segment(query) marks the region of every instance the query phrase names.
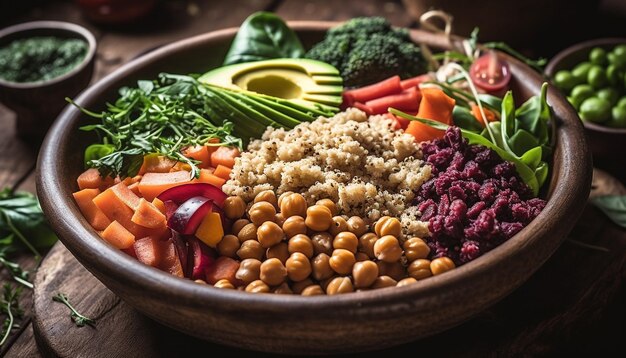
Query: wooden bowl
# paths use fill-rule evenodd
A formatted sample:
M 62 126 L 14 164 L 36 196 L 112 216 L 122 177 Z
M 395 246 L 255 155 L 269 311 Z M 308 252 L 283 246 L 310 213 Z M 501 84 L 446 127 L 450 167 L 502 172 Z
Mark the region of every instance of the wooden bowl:
M 22 83 L 11 82 L 0 79 L 0 101 L 8 107 L 17 113 L 17 134 L 24 138 L 42 140 L 47 130 L 66 104 L 64 97 L 74 97 L 89 84 L 93 72 L 96 49 L 96 40 L 89 30 L 81 26 L 72 23 L 55 21 L 34 21 L 20 24 L 6 28 L 0 31 L 0 48 L 15 40 L 36 36 L 53 36 L 63 38 L 75 38 L 83 40 L 89 45 L 84 60 L 68 72 L 60 76 L 45 81 Z
M 78 109 L 68 106 L 62 113 L 48 134 L 40 153 L 37 178 L 38 192 L 44 211 L 61 240 L 80 262 L 111 290 L 142 313 L 166 325 L 200 338 L 245 349 L 294 354 L 317 354 L 374 350 L 406 342 L 437 333 L 459 324 L 498 301 L 523 283 L 560 245 L 581 213 L 590 190 L 591 164 L 582 126 L 573 109 L 559 92 L 551 88 L 548 97 L 558 120 L 557 141 L 547 194 L 548 202 L 543 212 L 517 235 L 501 246 L 460 268 L 407 287 L 381 289 L 336 296 L 307 297 L 288 295 L 250 294 L 240 291 L 218 289 L 173 276 L 142 264 L 103 241 L 83 218 L 71 195 L 77 188 L 74 180 L 83 169 L 83 150 L 94 138 L 79 133 L 78 126 L 88 122 Z M 116 90 L 137 80 L 154 78 L 161 71 L 180 73 L 203 72 L 220 64 L 236 31 L 228 28 L 171 44 L 131 62 L 92 86 L 79 96 L 76 102 L 90 109 L 97 109 L 116 96 Z M 522 99 L 539 92 L 542 78 L 517 60 L 507 58 L 511 63 L 514 90 Z M 306 46 L 321 40 L 325 31 L 336 22 L 294 22 L 290 24 Z M 444 39 L 414 30 L 413 38 L 438 47 L 451 46 Z
M 619 177 L 622 181 L 626 180 L 626 167 L 623 163 L 624 142 L 626 141 L 626 128 L 614 128 L 586 121 L 583 123 L 589 146 L 593 156 L 594 166 L 604 169 Z M 626 44 L 626 38 L 602 38 L 579 43 L 565 49 L 558 53 L 546 66 L 545 73 L 550 79 L 560 70 L 566 69 L 570 70 L 579 63 L 588 59 L 588 55 L 592 48 L 596 47 L 600 47 L 608 50 L 620 44 Z

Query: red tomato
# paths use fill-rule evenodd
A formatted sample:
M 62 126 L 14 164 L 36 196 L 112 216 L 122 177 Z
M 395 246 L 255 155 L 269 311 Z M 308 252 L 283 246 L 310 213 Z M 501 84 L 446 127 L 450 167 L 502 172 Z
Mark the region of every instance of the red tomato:
M 510 80 L 511 76 L 510 70 L 507 62 L 499 58 L 495 51 L 491 51 L 475 60 L 470 69 L 470 76 L 474 84 L 480 88 L 488 92 L 499 92 L 507 86 Z

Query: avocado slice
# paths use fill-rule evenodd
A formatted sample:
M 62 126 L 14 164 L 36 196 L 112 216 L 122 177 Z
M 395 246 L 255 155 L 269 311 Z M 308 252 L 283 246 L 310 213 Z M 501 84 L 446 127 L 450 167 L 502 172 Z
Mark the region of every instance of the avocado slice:
M 342 99 L 342 80 L 337 69 L 331 65 L 320 61 L 305 59 L 284 58 L 231 65 L 218 68 L 204 74 L 198 80 L 203 83 L 249 94 L 266 96 L 281 99 L 281 104 L 300 110 L 303 107 L 311 111 L 327 112 L 320 115 L 337 112 Z M 293 107 L 290 103 L 297 103 L 299 108 Z
M 287 128 L 292 128 L 299 124 L 300 122 L 286 115 L 281 112 L 267 106 L 256 99 L 250 97 L 238 92 L 233 91 L 226 94 L 238 101 L 245 106 L 246 106 Z

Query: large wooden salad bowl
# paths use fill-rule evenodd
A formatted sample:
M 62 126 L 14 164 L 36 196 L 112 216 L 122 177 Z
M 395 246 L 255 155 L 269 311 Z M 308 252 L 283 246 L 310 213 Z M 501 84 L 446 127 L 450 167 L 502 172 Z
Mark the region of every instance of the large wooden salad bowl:
M 383 348 L 434 334 L 459 324 L 498 301 L 518 287 L 547 260 L 565 238 L 581 213 L 590 189 L 591 162 L 581 123 L 573 109 L 562 95 L 550 88 L 548 98 L 557 119 L 557 143 L 549 180 L 543 194 L 548 200 L 547 206 L 539 216 L 509 241 L 481 257 L 444 275 L 433 277 L 414 285 L 332 296 L 305 297 L 289 295 L 252 294 L 233 290 L 222 290 L 181 279 L 142 264 L 101 240 L 81 214 L 71 195 L 76 189 L 75 179 L 83 168 L 83 149 L 95 139 L 77 130 L 87 120 L 76 107 L 68 106 L 59 117 L 47 136 L 40 153 L 37 178 L 38 192 L 44 211 L 62 241 L 81 263 L 111 290 L 136 309 L 159 322 L 194 336 L 215 342 L 247 349 L 296 354 L 310 354 L 363 351 Z M 157 50 L 129 63 L 89 88 L 75 100 L 89 109 L 97 109 L 115 98 L 118 88 L 135 83 L 138 79 L 154 79 L 159 72 L 184 73 L 200 73 L 219 66 L 237 29 L 226 29 L 183 40 Z M 513 75 L 512 85 L 519 101 L 539 93 L 542 77 L 520 62 L 508 57 Z M 306 46 L 322 39 L 325 30 L 337 23 L 319 22 L 295 22 L 290 24 Z M 414 40 L 443 49 L 451 45 L 447 39 L 428 33 L 413 31 Z

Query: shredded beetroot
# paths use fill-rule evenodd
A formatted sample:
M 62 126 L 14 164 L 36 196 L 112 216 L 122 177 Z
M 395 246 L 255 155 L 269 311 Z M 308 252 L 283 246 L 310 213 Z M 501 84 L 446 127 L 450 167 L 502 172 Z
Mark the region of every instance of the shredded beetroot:
M 432 167 L 433 177 L 420 188 L 416 200 L 422 213 L 421 220 L 428 221 L 432 236 L 426 240 L 431 249 L 431 258 L 446 256 L 450 258 L 458 265 L 466 263 L 489 251 L 512 237 L 538 215 L 545 206 L 546 202 L 539 198 L 533 198 L 531 190 L 518 176 L 514 164 L 503 160 L 492 150 L 480 145 L 469 145 L 457 127 L 451 127 L 445 133 L 444 138 L 423 143 L 421 148 L 425 159 Z

